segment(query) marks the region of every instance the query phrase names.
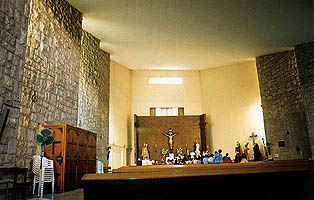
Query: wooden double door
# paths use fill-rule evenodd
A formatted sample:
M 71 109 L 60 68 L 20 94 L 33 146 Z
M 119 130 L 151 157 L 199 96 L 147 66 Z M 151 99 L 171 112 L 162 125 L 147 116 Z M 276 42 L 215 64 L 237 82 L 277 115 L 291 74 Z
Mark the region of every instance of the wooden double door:
M 54 125 L 45 125 L 44 128 L 50 128 L 54 132 L 55 136 L 55 140 L 53 144 L 49 146 L 45 147 L 45 156 L 50 159 L 54 160 L 55 174 L 55 192 L 63 192 L 73 190 L 81 187 L 81 179 L 85 173 L 96 173 L 96 140 L 97 134 L 80 128 L 65 124 L 56 124 Z

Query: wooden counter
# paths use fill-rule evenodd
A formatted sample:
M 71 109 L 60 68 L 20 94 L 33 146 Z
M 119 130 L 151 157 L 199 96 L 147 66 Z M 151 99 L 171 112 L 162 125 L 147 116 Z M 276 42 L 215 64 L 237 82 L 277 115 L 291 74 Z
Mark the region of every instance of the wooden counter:
M 238 163 L 213 164 L 205 165 L 185 165 L 125 167 L 115 170 L 109 174 L 86 174 L 82 179 L 84 190 L 85 199 L 92 199 L 92 196 L 100 193 L 112 195 L 118 198 L 137 199 L 150 199 L 151 195 L 154 195 L 154 199 L 175 199 L 198 198 L 207 199 L 208 195 L 211 197 L 221 197 L 235 199 L 252 199 L 253 195 L 255 199 L 274 199 L 291 198 L 294 196 L 299 199 L 305 199 L 314 194 L 314 161 L 297 160 L 294 161 L 253 162 L 240 164 Z

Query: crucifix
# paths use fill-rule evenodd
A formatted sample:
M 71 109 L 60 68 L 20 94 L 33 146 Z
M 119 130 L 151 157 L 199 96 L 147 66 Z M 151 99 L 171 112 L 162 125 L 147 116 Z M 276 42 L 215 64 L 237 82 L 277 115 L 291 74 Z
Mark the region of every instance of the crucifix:
M 163 133 L 164 136 L 168 137 L 168 141 L 170 150 L 172 153 L 173 149 L 173 141 L 174 143 L 173 137 L 177 135 L 178 133 L 172 131 L 172 128 L 169 128 L 167 133 Z
M 254 146 L 256 138 L 257 138 L 257 134 L 256 136 L 254 133 L 253 131 L 251 136 L 249 136 L 253 141 L 253 146 Z

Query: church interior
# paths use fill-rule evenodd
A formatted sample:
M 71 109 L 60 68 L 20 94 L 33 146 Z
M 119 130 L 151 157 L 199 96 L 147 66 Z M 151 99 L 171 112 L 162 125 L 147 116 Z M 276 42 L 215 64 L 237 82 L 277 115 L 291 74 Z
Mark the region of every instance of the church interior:
M 213 193 L 211 197 L 232 197 L 236 199 L 283 199 L 294 196 L 299 199 L 311 199 L 314 195 L 314 113 L 314 2 L 310 0 L 243 1 L 207 0 L 194 1 L 188 0 L 155 1 L 151 0 L 0 0 L 0 199 L 21 199 L 37 197 L 37 192 L 32 192 L 34 187 L 39 194 L 42 186 L 44 195 L 55 193 L 60 200 L 70 192 L 80 189 L 80 198 L 91 199 L 96 195 L 127 195 L 127 199 L 177 199 L 209 197 L 210 187 Z M 33 186 L 37 175 L 42 180 L 45 158 L 53 162 L 53 181 L 44 184 L 37 180 L 37 186 Z M 39 160 L 39 171 L 35 173 L 36 154 Z

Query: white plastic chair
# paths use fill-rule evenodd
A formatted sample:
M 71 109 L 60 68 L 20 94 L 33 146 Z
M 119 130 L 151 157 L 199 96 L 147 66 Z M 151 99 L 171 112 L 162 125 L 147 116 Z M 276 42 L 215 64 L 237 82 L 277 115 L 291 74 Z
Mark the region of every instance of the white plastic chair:
M 42 159 L 42 172 L 41 181 L 40 178 L 40 156 L 33 156 L 33 171 L 34 175 L 33 188 L 33 195 L 35 191 L 35 184 L 41 182 L 41 187 L 40 196 L 42 199 L 43 195 L 43 191 L 44 183 L 47 182 L 51 182 L 52 184 L 52 200 L 54 196 L 54 181 L 55 183 L 53 161 L 54 160 L 50 160 L 44 157 Z
M 43 192 L 44 182 L 51 182 L 52 184 L 52 198 L 53 200 L 54 192 L 54 184 L 55 180 L 54 175 L 54 167 L 53 160 L 50 160 L 44 157 L 42 159 L 42 172 L 41 189 L 41 197 L 42 199 Z
M 33 195 L 35 192 L 35 187 L 36 183 L 39 183 L 40 175 L 40 171 L 41 157 L 38 155 L 34 155 L 33 158 L 32 172 L 34 173 L 33 188 Z

